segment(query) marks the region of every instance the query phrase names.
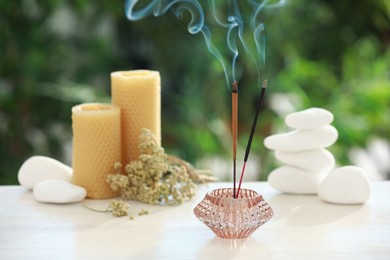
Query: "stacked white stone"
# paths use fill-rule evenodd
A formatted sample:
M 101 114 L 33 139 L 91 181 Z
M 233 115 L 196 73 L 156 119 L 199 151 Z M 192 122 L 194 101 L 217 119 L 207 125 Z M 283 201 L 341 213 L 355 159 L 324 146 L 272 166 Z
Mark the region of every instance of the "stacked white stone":
M 327 110 L 320 108 L 311 108 L 301 111 L 292 113 L 286 116 L 285 121 L 286 125 L 294 129 L 286 133 L 277 134 L 267 137 L 264 141 L 265 146 L 270 149 L 275 151 L 275 158 L 285 165 L 272 171 L 268 177 L 268 181 L 271 186 L 283 192 L 295 194 L 317 194 L 320 184 L 328 174 L 335 166 L 335 161 L 334 157 L 326 148 L 335 143 L 338 137 L 337 129 L 330 125 L 334 118 L 332 113 Z

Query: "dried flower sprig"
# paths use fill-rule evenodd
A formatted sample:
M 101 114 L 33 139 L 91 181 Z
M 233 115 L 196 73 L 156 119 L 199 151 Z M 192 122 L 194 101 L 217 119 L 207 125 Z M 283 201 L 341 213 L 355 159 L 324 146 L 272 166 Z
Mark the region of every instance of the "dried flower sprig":
M 107 182 L 109 182 L 112 189 L 116 190 L 120 189 L 123 198 L 135 200 L 150 204 L 171 205 L 181 204 L 184 200 L 192 198 L 195 194 L 195 185 L 191 177 L 197 176 L 197 181 L 204 181 L 188 163 L 177 158 L 167 155 L 162 147 L 158 145 L 157 141 L 152 132 L 147 129 L 142 129 L 140 137 L 140 155 L 138 160 L 131 162 L 124 167 L 124 173 L 122 173 L 121 165 L 117 162 L 114 166 L 115 172 L 107 176 Z
M 149 214 L 149 211 L 143 209 L 142 208 L 140 212 L 138 212 L 139 217 L 140 216 Z
M 103 210 L 99 210 L 88 207 L 90 206 L 82 205 L 82 206 L 90 210 L 97 212 L 111 212 L 112 215 L 117 217 L 126 216 L 128 215 L 128 211 L 130 207 L 125 201 L 121 200 L 115 200 L 111 201 L 107 209 Z
M 196 169 L 189 163 L 177 157 L 172 155 L 168 155 L 168 160 L 169 164 L 174 165 L 182 166 L 185 167 L 192 181 L 196 183 L 204 183 L 208 182 L 217 181 L 217 179 L 215 176 L 211 176 L 211 171 L 209 170 L 203 170 Z

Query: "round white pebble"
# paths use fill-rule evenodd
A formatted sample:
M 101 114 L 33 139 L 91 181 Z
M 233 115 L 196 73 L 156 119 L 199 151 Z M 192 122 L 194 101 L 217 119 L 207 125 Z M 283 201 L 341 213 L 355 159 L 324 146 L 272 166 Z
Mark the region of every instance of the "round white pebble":
M 337 168 L 330 172 L 328 176 L 323 181 L 319 188 L 319 197 L 325 201 L 337 204 L 360 204 L 365 202 L 369 199 L 370 193 L 370 188 L 369 181 L 364 170 L 358 167 L 354 166 L 345 166 Z
M 312 129 L 301 129 L 290 131 L 290 132 L 272 135 L 265 138 L 264 143 L 266 147 L 273 150 L 288 151 L 293 152 L 310 150 L 323 148 L 328 147 L 335 143 L 338 137 L 337 129 L 330 125 L 326 125 L 318 128 Z
M 317 194 L 319 186 L 327 173 L 325 172 L 316 173 L 310 172 L 290 166 L 282 166 L 272 171 L 268 177 L 268 181 L 271 186 L 278 190 L 286 193 L 297 194 Z
M 316 107 L 292 113 L 286 116 L 285 121 L 286 125 L 292 128 L 297 129 L 310 129 L 319 127 L 330 124 L 334 118 L 333 114 L 329 111 L 321 108 L 314 108 Z
M 45 180 L 55 179 L 62 180 L 70 182 L 72 174 L 72 168 L 52 158 L 47 157 L 43 156 L 34 156 L 26 160 L 20 168 L 18 174 L 18 179 L 20 184 L 25 187 L 31 189 L 38 183 Z
M 60 180 L 47 180 L 38 183 L 34 186 L 33 193 L 35 199 L 40 202 L 49 203 L 59 203 L 57 204 L 72 203 L 82 201 L 86 197 L 87 193 L 85 189 L 79 186 L 77 186 L 66 181 Z
M 313 172 L 328 172 L 335 167 L 335 160 L 333 155 L 328 150 L 324 149 L 313 149 L 315 150 L 310 150 L 299 152 L 295 152 L 275 151 L 275 156 L 277 160 L 285 164 Z

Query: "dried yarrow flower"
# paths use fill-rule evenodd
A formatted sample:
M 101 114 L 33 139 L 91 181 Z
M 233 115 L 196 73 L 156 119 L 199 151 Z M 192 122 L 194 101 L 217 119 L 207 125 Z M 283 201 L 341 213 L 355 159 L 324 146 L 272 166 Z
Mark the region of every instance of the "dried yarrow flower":
M 140 216 L 149 214 L 149 211 L 142 209 L 141 210 L 138 214 Z
M 121 216 L 125 216 L 128 215 L 128 211 L 130 207 L 129 206 L 125 201 L 119 200 L 112 200 L 107 210 L 111 212 L 113 216 L 117 216 L 117 217 Z
M 111 212 L 112 215 L 118 217 L 124 216 L 128 215 L 128 211 L 130 207 L 125 201 L 121 200 L 113 200 L 111 202 L 106 210 L 97 210 L 84 205 L 82 206 L 93 211 L 98 212 Z
M 189 167 L 182 164 L 183 160 L 174 160 L 166 154 L 164 148 L 160 147 L 151 131 L 147 129 L 142 129 L 140 137 L 140 155 L 138 159 L 127 164 L 124 169 L 124 173 L 121 173 L 121 167 L 116 163 L 114 167 L 115 172 L 109 175 L 107 180 L 113 190 L 121 189 L 121 195 L 125 198 L 139 201 L 150 204 L 170 205 L 181 204 L 184 200 L 193 198 L 195 191 L 195 186 L 188 171 Z

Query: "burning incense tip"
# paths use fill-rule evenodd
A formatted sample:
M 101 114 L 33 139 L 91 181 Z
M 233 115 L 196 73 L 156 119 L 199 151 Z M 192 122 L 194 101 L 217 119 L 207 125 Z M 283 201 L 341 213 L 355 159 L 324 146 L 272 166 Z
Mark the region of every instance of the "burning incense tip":
M 267 86 L 268 81 L 266 78 L 263 82 L 262 88 L 266 88 Z
M 238 92 L 238 81 L 234 81 L 232 87 L 232 92 L 234 93 Z

